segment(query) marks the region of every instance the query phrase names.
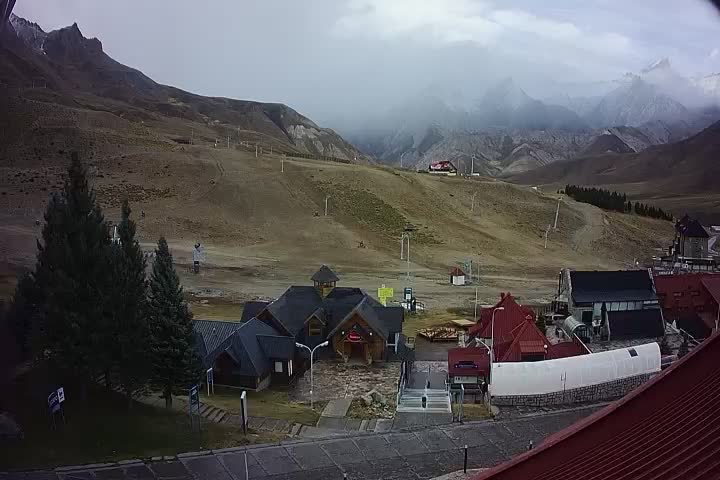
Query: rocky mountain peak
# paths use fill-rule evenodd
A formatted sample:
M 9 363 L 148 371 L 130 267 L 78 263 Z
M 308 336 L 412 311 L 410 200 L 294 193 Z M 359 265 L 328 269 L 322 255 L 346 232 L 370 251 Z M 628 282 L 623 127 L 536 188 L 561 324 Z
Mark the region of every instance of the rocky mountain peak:
M 668 70 L 671 69 L 670 59 L 666 57 L 657 60 L 653 62 L 645 68 L 640 71 L 643 73 L 648 73 L 652 71 Z
M 63 63 L 70 63 L 72 64 L 83 63 L 96 57 L 103 53 L 102 44 L 97 38 L 88 39 L 84 37 L 77 24 L 75 22 L 73 25 L 48 33 L 45 40 L 44 49 L 45 53 L 54 60 Z
M 9 20 L 19 39 L 23 41 L 27 46 L 36 50 L 43 50 L 43 47 L 47 34 L 37 23 L 31 22 L 21 17 L 11 14 Z

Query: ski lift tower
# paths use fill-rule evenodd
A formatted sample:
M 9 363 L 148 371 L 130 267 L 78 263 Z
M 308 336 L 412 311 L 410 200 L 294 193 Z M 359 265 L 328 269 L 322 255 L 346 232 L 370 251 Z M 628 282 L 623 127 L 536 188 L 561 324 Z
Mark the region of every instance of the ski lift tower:
M 202 247 L 200 242 L 197 242 L 194 246 L 192 253 L 193 261 L 193 274 L 199 274 L 200 270 L 200 263 L 205 260 L 204 251 Z

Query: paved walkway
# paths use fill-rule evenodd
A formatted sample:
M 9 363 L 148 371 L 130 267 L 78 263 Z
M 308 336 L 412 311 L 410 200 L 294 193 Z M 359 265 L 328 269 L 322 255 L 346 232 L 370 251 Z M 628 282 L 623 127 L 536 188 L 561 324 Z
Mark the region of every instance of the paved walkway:
M 531 440 L 537 446 L 545 437 L 596 411 L 593 408 L 497 422 L 492 421 L 380 434 L 368 434 L 335 439 L 286 441 L 276 445 L 261 445 L 185 454 L 163 461 L 143 462 L 139 460 L 100 465 L 21 473 L 0 473 L 0 480 L 246 480 L 250 479 L 283 480 L 333 480 L 342 479 L 345 472 L 349 480 L 366 479 L 428 479 L 460 470 L 463 466 L 463 447 L 468 446 L 468 468 L 484 468 L 498 464 L 525 450 Z M 249 474 L 245 476 L 245 457 Z

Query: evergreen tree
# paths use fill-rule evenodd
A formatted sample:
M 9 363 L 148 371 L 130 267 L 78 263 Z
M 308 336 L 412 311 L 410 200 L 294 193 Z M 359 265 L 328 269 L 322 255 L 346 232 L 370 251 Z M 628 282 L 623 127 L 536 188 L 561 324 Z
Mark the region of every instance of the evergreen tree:
M 13 300 L 7 313 L 7 319 L 10 331 L 14 337 L 17 343 L 23 357 L 27 357 L 31 352 L 31 346 L 30 342 L 32 325 L 32 321 L 36 314 L 40 298 L 40 292 L 38 291 L 34 277 L 31 273 L 25 273 L 18 280 Z
M 85 169 L 79 161 L 77 154 L 73 152 L 71 163 L 61 196 L 53 196 L 46 211 L 42 246 L 38 241 L 38 258 L 35 275 L 36 284 L 41 297 L 32 331 L 34 348 L 40 359 L 48 362 L 48 366 L 54 371 L 78 382 L 81 389 L 81 396 L 85 397 L 87 386 L 101 370 L 102 360 L 106 354 L 106 347 L 102 342 L 102 330 L 105 317 L 105 304 L 110 281 L 108 263 L 109 235 L 101 210 L 96 204 L 94 192 L 88 186 Z
M 136 229 L 135 223 L 130 219 L 131 210 L 126 199 L 122 205 L 122 219 L 118 227 L 119 243 L 112 245 L 110 261 L 113 283 L 110 290 L 108 315 L 109 327 L 106 331 L 109 335 L 105 342 L 109 346 L 112 372 L 128 398 L 128 406 L 132 405 L 132 395 L 143 390 L 150 378 L 150 333 L 147 318 L 147 284 L 145 274 L 146 262 L 142 251 L 135 237 Z
M 162 390 L 168 409 L 172 404 L 172 389 L 187 388 L 199 379 L 201 372 L 201 366 L 195 346 L 191 314 L 183 297 L 183 291 L 173 266 L 173 262 L 166 240 L 161 236 L 153 264 L 150 282 L 149 307 L 149 316 L 152 335 L 152 359 L 153 371 L 152 384 Z

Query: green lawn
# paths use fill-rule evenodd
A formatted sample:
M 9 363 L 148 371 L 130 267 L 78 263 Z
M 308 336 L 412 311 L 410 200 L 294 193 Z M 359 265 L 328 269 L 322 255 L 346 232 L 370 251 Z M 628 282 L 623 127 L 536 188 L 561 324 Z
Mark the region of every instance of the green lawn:
M 248 416 L 252 416 L 280 419 L 310 425 L 315 425 L 326 402 L 315 402 L 315 410 L 311 409 L 309 405 L 291 401 L 288 396 L 287 390 L 274 387 L 258 392 L 247 391 L 248 405 Z M 236 414 L 240 412 L 240 400 L 241 390 L 224 387 L 215 387 L 215 394 L 208 397 L 204 389 L 202 393 L 201 401 Z
M 10 395 L 3 393 L 3 408 L 7 409 L 20 424 L 25 434 L 25 439 L 17 442 L 1 445 L 0 450 L 0 470 L 37 468 L 137 458 L 147 458 L 160 455 L 172 455 L 183 452 L 275 441 L 280 437 L 270 434 L 251 434 L 245 437 L 238 428 L 223 426 L 203 421 L 200 434 L 190 431 L 189 418 L 185 414 L 135 403 L 129 411 L 126 398 L 113 392 L 109 392 L 99 387 L 90 392 L 87 404 L 80 401 L 75 390 L 66 388 L 65 416 L 67 423 L 56 431 L 51 430 L 45 402 L 45 393 L 32 392 L 27 378 L 16 381 Z
M 490 413 L 485 405 L 481 403 L 477 404 L 469 403 L 463 403 L 463 420 L 466 421 L 487 419 L 492 417 L 491 413 Z M 457 416 L 457 404 L 453 404 L 453 413 Z

